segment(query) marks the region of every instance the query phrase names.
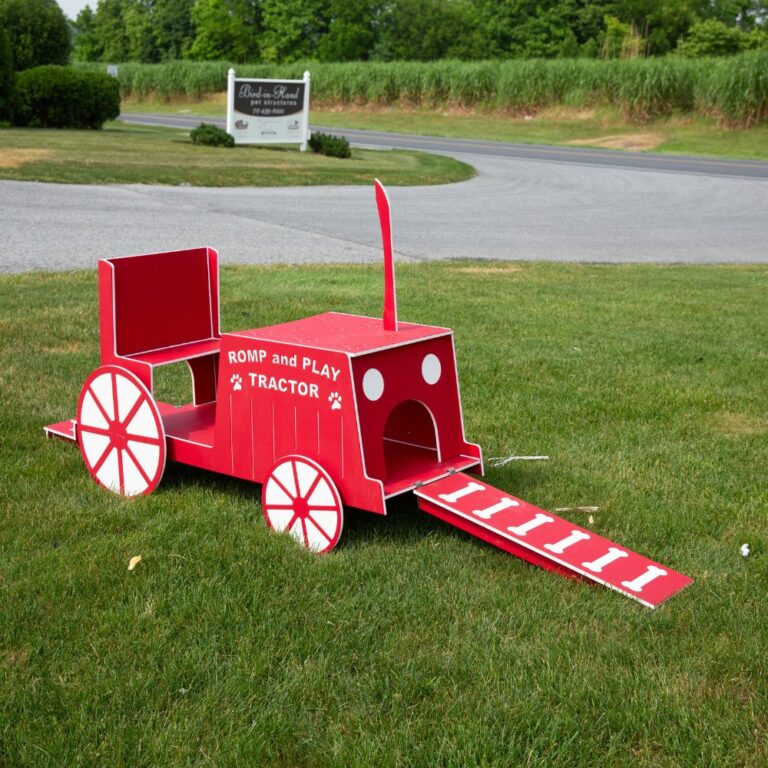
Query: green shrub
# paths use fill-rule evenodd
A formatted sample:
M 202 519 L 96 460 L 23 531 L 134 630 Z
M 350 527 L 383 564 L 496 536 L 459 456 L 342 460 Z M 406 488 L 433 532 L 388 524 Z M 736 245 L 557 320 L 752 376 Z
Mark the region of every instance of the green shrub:
M 100 129 L 105 121 L 118 118 L 120 111 L 119 86 L 115 78 L 101 72 L 85 71 L 73 68 L 49 65 L 35 68 L 19 73 L 16 78 L 13 122 L 19 126 L 62 128 L 81 128 Z
M 325 134 L 319 132 L 312 134 L 309 141 L 309 145 L 313 152 L 325 155 L 344 159 L 351 157 L 351 149 L 348 140 L 344 137 Z
M 211 146 L 221 146 L 230 148 L 235 146 L 234 138 L 224 130 L 212 124 L 201 123 L 198 127 L 192 130 L 190 134 L 193 144 Z

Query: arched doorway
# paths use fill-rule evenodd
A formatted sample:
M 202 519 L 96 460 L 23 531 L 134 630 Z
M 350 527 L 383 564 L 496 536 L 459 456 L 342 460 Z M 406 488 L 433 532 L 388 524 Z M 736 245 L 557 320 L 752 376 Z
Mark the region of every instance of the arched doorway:
M 432 414 L 424 404 L 414 400 L 409 400 L 401 403 L 393 409 L 386 421 L 384 431 L 384 455 L 387 481 L 391 482 L 404 479 L 429 469 L 440 460 L 436 426 Z

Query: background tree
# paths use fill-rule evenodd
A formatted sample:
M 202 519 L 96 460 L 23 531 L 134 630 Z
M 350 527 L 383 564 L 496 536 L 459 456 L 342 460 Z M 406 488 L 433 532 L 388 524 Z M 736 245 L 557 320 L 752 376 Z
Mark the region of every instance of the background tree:
M 605 17 L 613 4 L 599 0 L 505 0 L 475 0 L 481 17 L 482 33 L 487 57 L 502 58 L 519 57 L 596 56 L 600 50 Z
M 181 58 L 186 55 L 193 43 L 195 36 L 195 29 L 192 19 L 192 8 L 195 0 L 155 0 L 152 18 L 158 49 L 163 60 Z
M 606 15 L 605 20 L 605 27 L 600 50 L 600 56 L 605 59 L 630 58 L 636 58 L 644 53 L 646 47 L 646 43 L 632 23 L 624 23 L 614 16 Z
M 665 55 L 686 39 L 694 24 L 710 21 L 721 22 L 718 35 L 703 27 L 719 40 L 706 43 L 712 50 L 736 50 L 728 41 L 742 40 L 745 48 L 764 47 L 768 22 L 768 0 L 98 0 L 95 10 L 85 9 L 76 21 L 76 57 L 80 60 L 135 61 L 152 62 L 183 57 L 210 60 L 287 62 L 312 59 L 324 61 L 470 59 Z M 0 0 L 0 4 L 29 7 L 54 0 Z
M 154 22 L 153 15 L 155 0 L 131 0 L 127 2 L 124 0 L 122 14 L 127 49 L 126 54 L 127 59 L 149 63 L 156 63 L 162 58 L 157 39 L 157 32 Z
M 688 34 L 678 45 L 677 52 L 684 56 L 692 58 L 707 56 L 718 56 L 734 54 L 746 48 L 748 43 L 748 36 L 736 27 L 730 27 L 720 21 L 713 19 L 709 19 L 693 25 Z
M 369 59 L 375 47 L 377 27 L 383 3 L 379 0 L 330 0 L 328 7 L 328 31 L 319 41 L 316 51 L 317 58 L 322 61 L 359 61 Z
M 127 3 L 122 0 L 99 0 L 93 19 L 93 32 L 99 42 L 101 49 L 100 60 L 105 61 L 117 62 L 129 60 L 129 46 L 124 15 Z
M 14 68 L 9 37 L 4 27 L 0 26 L 0 120 L 5 120 L 11 117 L 11 108 L 13 96 L 14 74 Z
M 71 43 L 69 27 L 63 12 L 55 0 L 0 0 L 0 25 L 7 33 L 15 69 L 19 71 L 46 64 L 64 64 L 68 62 L 71 50 Z
M 196 0 L 191 10 L 191 17 L 195 32 L 195 37 L 188 54 L 192 59 L 217 60 L 226 59 L 238 62 L 254 61 L 260 59 L 260 38 L 262 31 L 262 4 L 260 0 Z
M 705 20 L 711 18 L 722 22 L 728 26 L 736 26 L 742 31 L 748 31 L 764 25 L 768 22 L 768 3 L 764 0 L 710 0 L 704 3 L 700 16 Z
M 685 34 L 708 4 L 709 0 L 616 0 L 610 13 L 621 21 L 632 25 L 640 36 L 646 39 L 647 53 L 653 55 L 662 55 L 672 50 L 681 36 Z
M 487 57 L 489 52 L 478 35 L 478 15 L 474 3 L 469 0 L 394 0 L 383 7 L 378 25 L 378 38 L 374 52 L 375 58 L 386 60 L 431 60 L 443 58 L 473 59 Z
M 74 44 L 75 59 L 82 61 L 111 61 L 134 60 L 148 63 L 180 58 L 187 54 L 193 44 L 195 32 L 192 16 L 193 0 L 99 0 L 95 12 L 88 6 L 80 12 L 75 22 L 76 34 Z
M 263 0 L 263 15 L 262 54 L 265 61 L 274 62 L 290 62 L 314 57 L 321 40 L 328 32 L 330 24 L 330 0 Z
M 103 44 L 95 28 L 95 15 L 90 6 L 86 6 L 78 14 L 74 23 L 75 33 L 73 40 L 73 58 L 77 61 L 97 61 L 101 59 L 103 51 Z
M 749 50 L 768 49 L 768 27 L 760 28 L 756 27 L 747 35 L 746 49 Z

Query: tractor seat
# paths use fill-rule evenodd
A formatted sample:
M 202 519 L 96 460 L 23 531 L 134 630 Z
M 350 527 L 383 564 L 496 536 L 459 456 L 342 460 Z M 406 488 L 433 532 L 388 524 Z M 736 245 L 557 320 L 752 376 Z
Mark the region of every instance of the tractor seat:
M 186 343 L 151 351 L 134 353 L 124 356 L 129 359 L 147 363 L 154 366 L 158 366 L 205 356 L 219 352 L 220 344 L 220 338 Z
M 218 254 L 214 249 L 205 247 L 185 250 L 99 260 L 99 292 L 102 365 L 112 364 L 121 366 L 136 374 L 153 395 L 153 369 L 158 366 L 187 361 L 192 374 L 194 405 L 216 401 L 219 345 L 219 295 Z

